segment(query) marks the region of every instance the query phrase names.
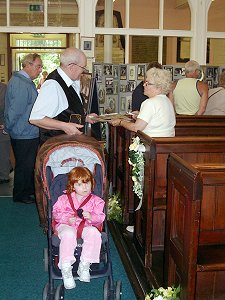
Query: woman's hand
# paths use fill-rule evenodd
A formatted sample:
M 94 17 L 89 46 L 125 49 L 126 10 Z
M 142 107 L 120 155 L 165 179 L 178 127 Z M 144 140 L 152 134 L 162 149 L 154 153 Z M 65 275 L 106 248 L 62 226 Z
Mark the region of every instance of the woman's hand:
M 116 119 L 117 118 L 113 119 L 110 121 L 109 122 L 111 125 L 116 126 L 120 126 L 121 124 L 121 122 L 122 120 L 118 118 Z
M 132 111 L 131 113 L 133 121 L 134 120 L 136 120 L 139 113 L 139 111 Z

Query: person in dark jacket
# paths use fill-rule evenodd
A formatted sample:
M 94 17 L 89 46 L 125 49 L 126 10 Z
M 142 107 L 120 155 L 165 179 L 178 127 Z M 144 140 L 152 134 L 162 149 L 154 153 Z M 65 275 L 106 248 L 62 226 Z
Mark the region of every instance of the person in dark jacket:
M 13 200 L 16 202 L 20 202 L 29 204 L 34 202 L 34 171 L 36 156 L 39 144 L 39 128 L 29 123 L 29 116 L 34 103 L 38 94 L 36 87 L 33 80 L 38 77 L 42 70 L 42 62 L 40 56 L 35 53 L 26 55 L 22 60 L 22 65 L 23 69 L 18 72 L 15 72 L 8 83 L 5 98 L 5 130 L 10 135 L 11 143 L 15 158 L 15 170 L 14 177 Z
M 132 95 L 132 111 L 140 111 L 141 104 L 148 98 L 144 93 L 143 81 L 141 81 L 137 86 L 133 92 Z M 146 72 L 151 68 L 155 67 L 158 68 L 162 69 L 162 65 L 160 63 L 156 62 L 152 61 L 154 62 L 149 63 L 147 67 Z
M 9 177 L 11 165 L 10 160 L 10 140 L 9 135 L 5 132 L 4 123 L 4 110 L 5 96 L 7 85 L 1 82 L 0 83 L 0 184 L 8 183 L 9 181 Z

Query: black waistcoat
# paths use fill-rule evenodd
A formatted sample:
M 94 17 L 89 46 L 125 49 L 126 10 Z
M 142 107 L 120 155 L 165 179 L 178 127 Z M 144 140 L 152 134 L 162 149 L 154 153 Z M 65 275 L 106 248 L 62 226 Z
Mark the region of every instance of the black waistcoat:
M 63 111 L 58 115 L 54 117 L 54 119 L 65 122 L 69 122 L 71 114 L 78 114 L 81 116 L 82 122 L 83 124 L 85 114 L 84 111 L 83 106 L 79 97 L 76 92 L 73 88 L 72 86 L 68 87 L 65 82 L 56 70 L 53 71 L 53 72 L 49 74 L 46 80 L 52 79 L 57 81 L 62 88 L 66 96 L 68 103 L 68 108 Z M 40 131 L 40 135 L 41 143 L 45 142 L 48 138 L 65 133 L 65 132 L 58 130 L 50 130 L 41 128 Z M 48 99 L 45 100 L 48 101 Z

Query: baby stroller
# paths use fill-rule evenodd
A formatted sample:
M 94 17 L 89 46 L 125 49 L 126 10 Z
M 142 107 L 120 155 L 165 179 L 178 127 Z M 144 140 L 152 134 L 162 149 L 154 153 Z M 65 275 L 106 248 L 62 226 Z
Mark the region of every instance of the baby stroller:
M 40 165 L 40 171 L 42 184 L 46 202 L 46 215 L 48 226 L 47 230 L 48 244 L 48 248 L 44 249 L 44 259 L 45 269 L 48 270 L 49 279 L 43 290 L 42 300 L 57 300 L 64 299 L 64 295 L 65 289 L 62 283 L 55 287 L 55 281 L 62 278 L 61 271 L 58 267 L 59 255 L 59 238 L 53 234 L 52 227 L 52 207 L 62 193 L 66 189 L 67 179 L 67 173 L 73 168 L 77 166 L 84 166 L 90 169 L 94 176 L 96 184 L 94 193 L 103 199 L 106 199 L 107 191 L 107 183 L 103 147 L 101 143 L 92 138 L 83 136 L 73 137 L 64 136 L 64 141 L 59 136 L 48 140 L 42 147 L 45 147 L 42 161 Z M 95 278 L 106 277 L 103 288 L 103 299 L 108 300 L 121 299 L 121 281 L 113 282 L 112 263 L 110 258 L 110 254 L 107 222 L 105 221 L 103 225 L 102 238 L 102 243 L 99 264 L 92 264 L 90 272 L 91 278 Z M 75 251 L 76 261 L 73 266 L 73 274 L 75 281 L 78 277 L 77 270 L 79 263 L 79 259 L 82 249 L 82 240 L 77 243 L 78 245 Z

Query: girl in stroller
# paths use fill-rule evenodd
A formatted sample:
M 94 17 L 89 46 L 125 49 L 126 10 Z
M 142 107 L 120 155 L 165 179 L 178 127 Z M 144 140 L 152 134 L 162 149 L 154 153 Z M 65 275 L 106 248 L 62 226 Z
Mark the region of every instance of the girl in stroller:
M 91 263 L 99 263 L 101 244 L 101 233 L 99 230 L 105 218 L 103 210 L 105 202 L 101 198 L 91 193 L 94 189 L 94 179 L 90 170 L 85 167 L 74 167 L 68 174 L 68 179 L 67 188 L 64 194 L 60 196 L 55 204 L 54 204 L 52 213 L 53 215 L 53 226 L 60 240 L 59 253 L 59 263 L 58 265 L 61 270 L 64 286 L 67 289 L 75 288 L 76 284 L 72 272 L 72 266 L 75 261 L 74 251 L 77 245 L 77 238 L 83 238 L 83 243 L 79 266 L 77 272 L 80 281 L 90 282 L 90 277 L 89 268 Z

